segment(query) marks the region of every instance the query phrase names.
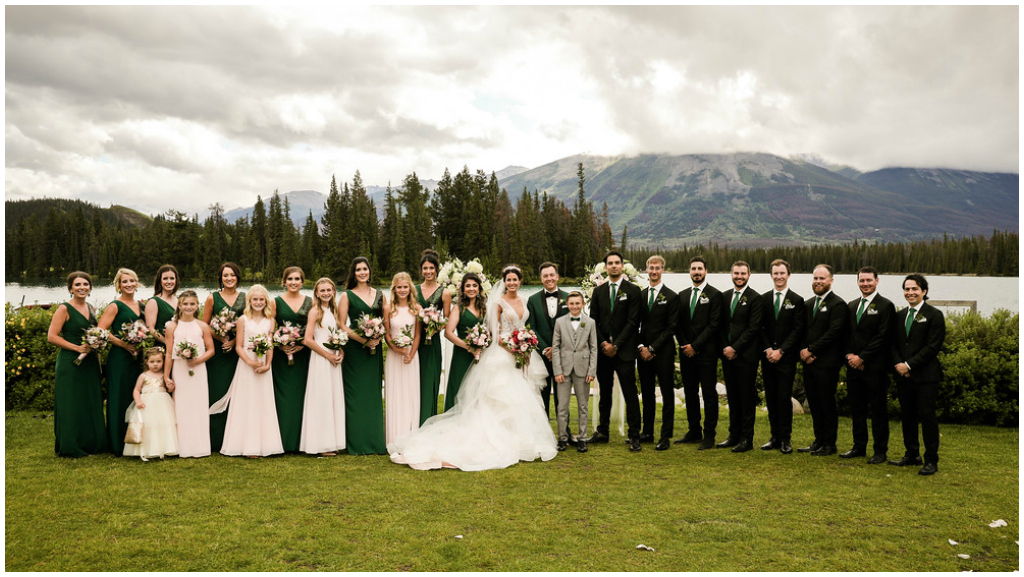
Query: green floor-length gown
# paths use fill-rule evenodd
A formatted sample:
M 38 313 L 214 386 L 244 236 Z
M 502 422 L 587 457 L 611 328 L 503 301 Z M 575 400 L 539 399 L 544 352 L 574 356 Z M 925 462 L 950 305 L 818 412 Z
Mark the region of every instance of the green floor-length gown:
M 280 348 L 274 351 L 272 366 L 275 402 L 284 452 L 299 452 L 303 412 L 310 358 L 310 348 L 304 347 L 294 355 L 293 364 L 289 365 L 287 355 Z M 313 305 L 312 297 L 306 296 L 298 311 L 293 311 L 282 297 L 276 297 L 276 326 L 275 331 L 287 322 L 299 327 L 300 331 L 304 337 L 309 312 Z
M 109 451 L 109 444 L 104 421 L 102 389 L 99 355 L 91 352 L 78 366 L 74 362 L 80 353 L 61 348 L 58 352 L 55 369 L 54 412 L 55 451 L 58 456 L 77 457 Z M 75 345 L 82 345 L 85 330 L 97 324 L 93 314 L 87 319 L 69 303 L 65 303 L 69 317 L 60 331 L 62 338 Z
M 420 388 L 421 392 L 420 409 L 420 426 L 429 418 L 437 414 L 438 400 L 443 365 L 442 358 L 442 352 L 444 336 L 443 330 L 433 336 L 430 345 L 426 341 L 427 336 L 425 323 L 421 335 L 421 341 L 418 351 L 420 367 Z M 429 299 L 424 298 L 421 285 L 417 287 L 417 300 L 422 308 L 433 306 L 443 313 L 443 295 L 445 288 L 439 285 Z
M 346 346 L 342 364 L 346 413 L 346 440 L 348 453 L 352 455 L 387 454 L 382 396 L 383 339 L 375 350 L 376 354 L 352 338 Z M 383 318 L 382 293 L 379 289 L 371 307 L 350 289 L 347 293 L 349 302 L 348 313 L 349 327 L 358 332 L 358 319 L 364 314 Z
M 206 362 L 208 379 L 209 401 L 211 405 L 215 403 L 226 395 L 234 376 L 238 361 L 238 355 L 233 346 L 227 353 L 223 350 L 221 342 L 214 339 L 214 346 L 215 354 Z M 221 449 L 227 417 L 227 411 L 210 416 L 210 428 L 211 450 L 218 453 Z M 229 306 L 218 291 L 213 294 L 212 319 L 223 309 L 228 308 L 234 311 L 236 315 L 236 322 L 244 313 L 246 293 L 239 290 L 233 306 Z M 236 336 L 233 332 L 230 338 Z
M 157 319 L 154 329 L 162 334 L 165 334 L 165 327 L 168 322 L 173 320 L 175 312 L 175 308 L 160 297 L 154 297 L 157 304 Z
M 460 385 L 466 373 L 472 365 L 474 360 L 474 355 L 462 347 L 454 346 L 449 371 L 445 395 L 444 411 L 448 411 L 454 406 Z M 456 328 L 456 332 L 460 339 L 465 339 L 471 328 L 480 322 L 479 318 L 467 308 L 461 311 L 458 323 Z
M 115 456 L 122 456 L 127 425 L 125 418 L 125 413 L 128 407 L 133 401 L 133 391 L 137 380 L 142 371 L 140 359 L 120 347 L 110 344 L 105 370 L 107 389 L 107 427 L 110 445 Z M 116 299 L 110 306 L 117 306 L 117 313 L 109 329 L 112 335 L 120 338 L 122 334 L 122 324 L 135 322 L 141 318 L 128 305 Z M 145 306 L 140 302 L 140 307 Z

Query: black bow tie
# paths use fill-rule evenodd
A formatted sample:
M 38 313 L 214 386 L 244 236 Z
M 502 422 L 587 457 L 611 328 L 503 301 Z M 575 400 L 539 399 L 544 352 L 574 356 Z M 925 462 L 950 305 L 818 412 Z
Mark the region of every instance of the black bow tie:
M 574 322 L 576 321 L 580 321 L 581 320 L 580 317 L 570 317 L 570 320 Z
M 556 292 L 545 292 L 545 298 L 558 298 L 558 293 Z

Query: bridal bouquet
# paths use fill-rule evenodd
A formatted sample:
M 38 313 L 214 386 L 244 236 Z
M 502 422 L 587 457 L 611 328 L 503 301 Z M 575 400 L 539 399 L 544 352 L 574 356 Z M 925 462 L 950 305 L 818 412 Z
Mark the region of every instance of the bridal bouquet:
M 483 267 L 478 258 L 476 258 L 464 264 L 460 259 L 456 258 L 452 261 L 446 262 L 441 268 L 437 280 L 454 297 L 458 296 L 459 287 L 466 273 L 473 273 L 478 275 L 482 281 L 481 291 L 486 294 L 490 292 L 492 288 L 492 284 L 483 272 Z
M 291 346 L 296 346 L 302 343 L 302 332 L 300 327 L 292 325 L 290 321 L 286 321 L 283 325 L 279 327 L 273 336 L 274 346 L 280 347 Z M 294 358 L 293 353 L 287 353 L 288 366 L 294 365 Z
M 83 342 L 90 350 L 80 354 L 73 362 L 79 366 L 89 353 L 93 351 L 100 352 L 106 349 L 109 344 L 110 333 L 105 329 L 94 326 L 85 330 Z
M 235 329 L 237 324 L 235 311 L 229 308 L 223 308 L 220 312 L 212 317 L 209 325 L 213 334 L 224 341 L 229 340 L 229 337 Z
M 412 346 L 414 342 L 413 331 L 414 325 L 407 325 L 401 329 L 400 334 L 392 339 L 394 345 L 398 348 L 407 348 Z
M 125 323 L 121 325 L 121 340 L 137 348 L 132 354 L 133 358 L 137 358 L 139 345 L 146 341 L 150 336 L 148 328 L 144 321 L 140 319 L 130 323 Z
M 330 327 L 327 341 L 322 345 L 329 350 L 336 351 L 340 350 L 349 342 L 349 337 L 346 331 L 342 328 Z
M 260 333 L 253 336 L 248 339 L 247 349 L 253 351 L 256 355 L 258 360 L 262 361 L 265 354 L 273 348 L 273 343 L 268 334 L 264 333 Z
M 536 335 L 531 329 L 517 329 L 508 335 L 501 337 L 500 342 L 503 346 L 513 354 L 516 364 L 516 368 L 521 368 L 528 365 L 531 353 L 538 348 L 539 343 Z
M 362 336 L 368 340 L 373 340 L 382 338 L 386 332 L 383 319 L 378 317 L 363 313 L 358 320 L 357 329 Z M 371 355 L 376 354 L 376 349 L 373 348 L 369 350 Z
M 487 327 L 482 323 L 476 323 L 468 332 L 464 340 L 470 353 L 474 354 L 474 363 L 479 363 L 479 353 L 490 345 L 492 341 L 491 334 Z
M 424 325 L 426 330 L 425 344 L 429 345 L 432 341 L 432 337 L 442 331 L 446 325 L 446 320 L 441 311 L 434 306 L 421 308 L 418 314 Z
M 177 343 L 175 346 L 175 353 L 177 357 L 186 360 L 195 360 L 199 355 L 198 349 L 196 345 L 190 341 L 186 340 Z M 189 376 L 194 376 L 194 370 L 191 366 L 189 369 Z

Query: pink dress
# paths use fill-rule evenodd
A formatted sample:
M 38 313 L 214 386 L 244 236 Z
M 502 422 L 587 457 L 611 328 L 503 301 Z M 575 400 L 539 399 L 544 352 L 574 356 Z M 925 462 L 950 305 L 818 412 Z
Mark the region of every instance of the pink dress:
M 174 345 L 172 375 L 175 384 L 174 401 L 180 457 L 203 457 L 211 455 L 211 448 L 209 418 L 209 394 L 206 363 L 195 365 L 192 370 L 194 374 L 190 376 L 187 361 L 179 358 L 177 351 L 178 343 L 188 341 L 195 345 L 199 356 L 205 354 L 205 347 L 202 330 L 197 321 L 186 322 L 179 320 L 174 331 Z
M 234 378 L 226 395 L 209 408 L 210 414 L 217 414 L 229 406 L 221 454 L 233 456 L 267 456 L 284 452 L 277 416 L 271 371 L 258 374 L 240 358 Z M 261 333 L 269 334 L 273 327 L 273 319 L 265 318 L 259 321 L 246 318 L 243 338 L 246 343 L 252 337 Z M 249 360 L 257 360 L 254 352 L 245 350 Z
M 300 441 L 300 450 L 306 453 L 313 454 L 335 452 L 346 448 L 346 428 L 344 390 L 341 364 L 334 366 L 324 357 L 315 351 L 311 351 L 305 396 Z M 330 329 L 338 327 L 334 316 L 327 311 L 319 326 L 314 326 L 314 340 L 322 345 L 330 335 Z
M 403 356 L 395 353 L 389 347 L 385 365 L 385 425 L 386 443 L 390 444 L 403 435 L 418 428 L 420 413 L 420 375 L 418 354 L 414 355 L 412 362 L 405 364 Z M 415 318 L 409 311 L 408 307 L 399 307 L 396 314 L 390 318 L 390 333 L 393 340 L 401 334 L 403 329 L 411 325 L 415 329 Z M 414 330 L 408 332 L 415 335 Z

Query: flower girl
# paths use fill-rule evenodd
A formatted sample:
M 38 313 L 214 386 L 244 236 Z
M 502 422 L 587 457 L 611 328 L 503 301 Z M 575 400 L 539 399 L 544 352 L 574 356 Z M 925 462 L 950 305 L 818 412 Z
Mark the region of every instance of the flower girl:
M 246 305 L 243 316 L 238 318 L 236 328 L 236 350 L 239 356 L 238 366 L 227 394 L 210 408 L 210 414 L 221 413 L 230 403 L 221 452 L 225 455 L 244 455 L 251 458 L 284 453 L 277 416 L 271 370 L 273 351 L 271 335 L 274 329 L 274 311 L 266 289 L 260 285 L 255 285 L 246 293 Z
M 385 422 L 386 442 L 390 444 L 399 437 L 418 428 L 420 412 L 419 361 L 417 354 L 421 332 L 418 316 L 419 304 L 412 296 L 412 282 L 409 273 L 398 272 L 392 280 L 390 307 L 385 316 L 389 327 L 386 337 L 388 352 L 385 363 Z
M 349 339 L 344 329 L 338 329 L 335 295 L 336 285 L 330 278 L 320 278 L 313 287 L 315 304 L 308 315 L 303 345 L 312 350 L 305 394 L 300 443 L 300 450 L 306 453 L 330 456 L 346 447 L 345 403 L 341 363 L 344 355 L 343 346 Z
M 164 351 L 162 347 L 153 347 L 145 351 L 145 362 L 148 370 L 140 375 L 135 385 L 133 393 L 134 402 L 130 404 L 124 417 L 129 424 L 129 439 L 141 426 L 141 439 L 132 439 L 140 442 L 126 442 L 123 455 L 128 456 L 140 456 L 143 461 L 148 461 L 148 457 L 158 457 L 162 459 L 165 455 L 178 455 L 178 445 L 174 403 L 167 391 L 174 389 L 172 384 L 165 385 L 163 377 Z
M 199 302 L 194 290 L 185 290 L 179 295 L 177 308 L 173 322 L 167 324 L 165 338 L 170 347 L 166 353 L 165 381 L 173 389 L 178 430 L 179 457 L 205 457 L 211 454 L 209 415 L 209 392 L 205 361 L 214 355 L 212 331 L 207 324 L 196 318 Z

